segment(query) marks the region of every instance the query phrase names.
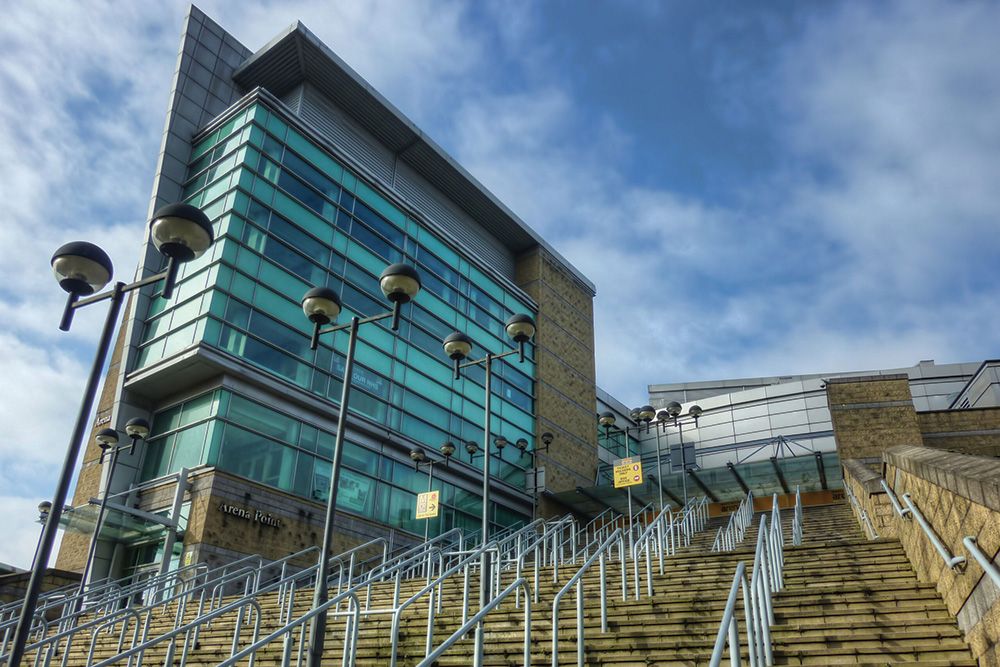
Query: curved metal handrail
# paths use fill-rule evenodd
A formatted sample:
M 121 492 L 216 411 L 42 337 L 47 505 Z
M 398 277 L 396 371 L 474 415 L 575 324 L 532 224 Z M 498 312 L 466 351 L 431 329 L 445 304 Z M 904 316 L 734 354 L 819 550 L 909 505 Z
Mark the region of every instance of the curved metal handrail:
M 525 618 L 523 622 L 524 634 L 524 644 L 523 665 L 530 665 L 531 627 L 531 592 L 525 579 L 518 578 L 485 607 L 469 620 L 435 650 L 427 655 L 416 667 L 429 667 L 455 642 L 462 638 L 473 628 L 479 626 L 489 612 L 493 611 L 499 604 L 515 590 L 525 589 L 525 598 L 527 602 L 525 606 Z M 483 657 L 483 633 L 477 631 L 474 659 L 474 666 L 482 665 Z M 228 667 L 223 664 L 218 667 Z
M 607 632 L 606 555 L 611 545 L 624 538 L 620 528 L 610 535 L 556 595 L 553 601 L 552 616 L 552 667 L 558 667 L 559 605 L 563 596 L 576 584 L 577 588 L 577 650 L 579 667 L 583 667 L 584 649 L 583 603 L 582 576 L 599 557 L 601 570 L 600 582 L 601 590 L 601 622 L 602 632 Z
M 930 525 L 914 504 L 909 493 L 904 493 L 902 497 L 904 501 L 933 545 L 948 567 L 954 571 L 967 560 L 963 556 L 952 556 L 950 552 L 940 540 Z

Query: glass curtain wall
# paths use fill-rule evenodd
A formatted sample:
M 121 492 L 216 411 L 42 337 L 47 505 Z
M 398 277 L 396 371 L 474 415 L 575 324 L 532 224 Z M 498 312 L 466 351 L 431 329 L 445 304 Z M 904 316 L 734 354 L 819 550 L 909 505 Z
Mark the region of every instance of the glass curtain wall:
M 218 389 L 156 413 L 152 426 L 141 475 L 143 481 L 171 474 L 183 467 L 191 468 L 204 464 L 216 466 L 221 470 L 324 504 L 328 497 L 334 434 L 323 430 L 224 389 Z M 419 534 L 423 532 L 424 520 L 415 520 L 416 495 L 427 490 L 427 472 L 345 440 L 337 505 L 339 510 Z M 433 487 L 441 492 L 442 513 L 431 521 L 430 531 L 432 535 L 457 527 L 470 532 L 481 527 L 481 497 L 436 477 Z M 527 517 L 494 505 L 494 520 L 501 526 L 527 521 Z
M 536 315 L 534 305 L 489 276 L 418 220 L 393 205 L 284 118 L 258 102 L 240 111 L 194 146 L 183 200 L 201 208 L 213 220 L 218 241 L 208 254 L 184 266 L 172 301 L 154 298 L 147 317 L 136 368 L 148 367 L 195 343 L 208 344 L 242 358 L 313 393 L 339 402 L 348 335 L 325 336 L 316 351 L 308 349 L 311 326 L 300 310 L 301 297 L 312 286 L 325 285 L 339 291 L 346 307 L 339 321 L 381 313 L 389 309 L 378 285 L 378 276 L 388 264 L 403 261 L 419 269 L 424 287 L 414 302 L 405 306 L 398 336 L 380 322 L 360 329 L 350 409 L 434 449 L 447 439 L 456 442 L 483 442 L 485 383 L 483 368 L 472 367 L 456 382 L 440 341 L 455 329 L 471 335 L 479 355 L 514 349 L 504 331 L 505 320 L 516 311 Z M 524 437 L 534 446 L 534 358 L 529 345 L 525 363 L 501 361 L 494 365 L 493 432 L 514 441 Z M 529 457 L 507 462 L 492 456 L 490 473 L 522 489 Z M 291 473 L 276 462 L 244 474 L 265 476 L 281 488 Z

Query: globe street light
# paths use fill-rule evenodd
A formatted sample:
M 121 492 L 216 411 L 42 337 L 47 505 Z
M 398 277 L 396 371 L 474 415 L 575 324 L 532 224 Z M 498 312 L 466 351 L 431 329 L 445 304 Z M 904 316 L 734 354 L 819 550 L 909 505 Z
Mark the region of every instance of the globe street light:
M 129 292 L 164 280 L 161 297 L 168 300 L 172 293 L 179 265 L 201 256 L 212 245 L 214 238 L 211 222 L 201 210 L 188 204 L 172 204 L 159 209 L 154 215 L 149 228 L 151 241 L 168 260 L 167 269 L 163 272 L 129 284 L 118 282 L 108 292 L 96 294 L 112 280 L 113 266 L 108 254 L 92 243 L 78 241 L 65 244 L 52 256 L 51 265 L 59 285 L 68 295 L 59 327 L 63 331 L 69 330 L 76 309 L 101 301 L 109 300 L 109 308 L 54 496 L 49 517 L 45 524 L 27 588 L 7 667 L 20 667 L 33 616 L 63 509 L 76 460 L 88 430 L 90 414 L 124 295 Z
M 482 448 L 484 459 L 482 503 L 482 546 L 488 543 L 489 515 L 490 467 L 489 446 L 492 438 L 491 427 L 492 364 L 496 360 L 514 354 L 518 354 L 520 363 L 524 361 L 524 345 L 534 337 L 536 329 L 534 320 L 526 314 L 515 314 L 506 321 L 506 332 L 518 345 L 517 349 L 499 354 L 488 353 L 484 358 L 472 361 L 465 361 L 471 353 L 474 343 L 469 336 L 461 332 L 455 332 L 446 337 L 443 343 L 444 352 L 454 361 L 454 378 L 459 380 L 461 368 L 477 365 L 483 365 L 485 371 L 484 428 L 484 440 Z M 481 556 L 480 609 L 484 609 L 487 603 L 490 575 L 490 553 L 484 549 Z M 483 640 L 483 624 L 479 623 L 476 632 L 476 645 L 481 648 Z M 495 443 L 501 450 L 507 439 L 502 439 L 504 444 Z M 470 450 L 468 444 L 466 448 L 472 457 L 475 450 Z
M 308 291 L 302 299 L 302 308 L 305 315 L 314 326 L 309 349 L 315 350 L 321 335 L 349 329 L 349 337 L 342 386 L 342 391 L 333 454 L 322 546 L 319 558 L 313 605 L 314 610 L 323 607 L 328 599 L 327 585 L 342 453 L 353 373 L 358 326 L 392 317 L 391 330 L 398 331 L 401 307 L 412 300 L 422 287 L 419 273 L 410 265 L 398 263 L 387 267 L 380 276 L 380 286 L 386 299 L 393 304 L 392 311 L 362 319 L 356 316 L 348 323 L 326 328 L 321 328 L 334 322 L 342 310 L 342 303 L 338 293 L 327 287 L 315 287 Z M 310 640 L 307 667 L 320 667 L 324 650 L 327 612 L 325 607 L 312 618 L 310 625 Z

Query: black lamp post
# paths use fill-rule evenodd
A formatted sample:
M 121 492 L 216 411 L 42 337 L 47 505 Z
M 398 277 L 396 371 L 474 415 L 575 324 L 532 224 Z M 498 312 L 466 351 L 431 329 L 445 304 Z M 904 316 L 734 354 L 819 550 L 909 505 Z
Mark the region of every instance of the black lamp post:
M 427 492 L 432 492 L 433 473 L 435 464 L 443 463 L 448 466 L 450 458 L 456 449 L 454 444 L 450 441 L 446 441 L 440 448 L 440 452 L 445 458 L 437 461 L 428 459 L 423 449 L 417 448 L 410 451 L 410 456 L 414 463 L 415 470 L 419 470 L 422 465 L 428 467 L 428 483 Z M 425 519 L 425 532 L 424 541 L 427 542 L 429 537 L 429 530 L 430 518 Z
M 681 419 L 682 406 L 679 402 L 673 401 L 666 406 L 665 411 L 668 417 L 658 417 L 658 419 L 664 426 L 665 431 L 668 419 L 672 421 L 673 425 L 678 427 L 679 431 L 682 477 L 685 507 L 688 501 L 686 480 L 687 476 L 687 463 L 684 450 L 683 435 L 683 422 Z M 687 415 L 693 422 L 696 427 L 698 419 L 704 410 L 696 404 L 689 407 Z
M 518 345 L 517 349 L 499 354 L 488 353 L 483 359 L 465 362 L 472 350 L 473 341 L 467 334 L 455 332 L 446 337 L 443 343 L 444 351 L 454 361 L 454 376 L 456 380 L 460 378 L 460 369 L 475 365 L 483 365 L 485 370 L 485 395 L 484 440 L 482 448 L 484 459 L 482 506 L 482 545 L 488 544 L 489 517 L 490 465 L 489 447 L 491 439 L 491 405 L 492 365 L 495 360 L 514 354 L 518 354 L 520 363 L 524 361 L 524 345 L 534 336 L 536 328 L 534 320 L 526 314 L 515 314 L 509 318 L 506 324 L 506 332 Z M 490 554 L 484 549 L 481 557 L 480 610 L 486 607 L 490 578 Z M 481 622 L 477 627 L 476 634 L 477 645 L 481 646 L 483 639 L 483 627 Z M 475 452 L 475 443 L 469 442 L 465 447 L 471 458 Z M 506 442 L 505 438 L 498 438 L 494 443 L 501 451 Z
M 39 522 L 44 526 L 47 522 L 50 515 L 52 503 L 49 501 L 43 501 L 38 505 L 39 517 Z M 39 542 L 36 546 L 36 553 L 32 563 L 32 570 L 34 565 L 38 558 L 38 550 L 40 545 L 42 532 L 40 533 Z
M 533 477 L 531 493 L 532 507 L 532 521 L 536 519 L 537 495 L 537 465 L 536 456 L 538 452 L 547 451 L 554 438 L 553 434 L 549 432 L 545 432 L 540 436 L 544 447 L 537 447 L 533 450 L 527 450 L 529 444 L 527 440 L 523 438 L 518 439 L 514 444 L 517 449 L 521 452 L 520 456 L 522 457 L 526 454 L 530 454 L 532 461 L 532 473 Z
M 109 291 L 97 295 L 112 279 L 113 265 L 107 254 L 100 247 L 88 242 L 71 242 L 60 247 L 50 261 L 56 278 L 68 296 L 59 327 L 63 331 L 69 331 L 75 309 L 108 299 L 109 309 L 53 499 L 49 517 L 45 524 L 27 588 L 7 667 L 19 667 L 30 630 L 31 622 L 62 513 L 76 460 L 89 426 L 89 418 L 124 294 L 164 279 L 162 294 L 164 299 L 171 297 L 179 265 L 201 256 L 213 244 L 214 236 L 210 219 L 196 207 L 185 204 L 170 204 L 158 210 L 150 224 L 150 236 L 155 246 L 168 260 L 167 269 L 161 273 L 127 285 L 117 281 Z
M 342 452 L 350 395 L 358 327 L 363 324 L 392 317 L 391 328 L 394 332 L 398 329 L 401 306 L 412 300 L 421 289 L 419 273 L 410 265 L 398 263 L 387 267 L 380 276 L 380 286 L 385 296 L 393 305 L 393 309 L 386 313 L 361 319 L 356 316 L 348 323 L 321 329 L 336 320 L 342 309 L 342 303 L 338 294 L 328 287 L 315 287 L 305 294 L 302 301 L 303 313 L 314 325 L 310 347 L 315 351 L 320 335 L 349 329 L 349 339 L 342 382 L 342 392 L 331 468 L 330 485 L 322 545 L 319 557 L 313 609 L 323 606 L 328 600 L 327 584 Z M 307 667 L 320 667 L 324 650 L 327 613 L 325 609 L 313 616 L 310 626 L 310 638 Z
M 145 419 L 137 417 L 129 421 L 126 426 L 126 433 L 130 439 L 130 443 L 126 446 L 117 447 L 119 439 L 117 430 L 109 428 L 101 429 L 95 437 L 101 450 L 99 464 L 103 464 L 105 458 L 110 455 L 110 463 L 105 491 L 102 497 L 93 534 L 90 542 L 88 554 L 81 580 L 81 592 L 84 587 L 90 588 L 89 579 L 91 575 L 99 536 L 110 492 L 112 481 L 119 455 L 123 450 L 131 454 L 138 440 L 143 439 L 148 435 L 150 428 L 148 423 Z M 82 602 L 82 598 L 78 598 L 78 608 Z

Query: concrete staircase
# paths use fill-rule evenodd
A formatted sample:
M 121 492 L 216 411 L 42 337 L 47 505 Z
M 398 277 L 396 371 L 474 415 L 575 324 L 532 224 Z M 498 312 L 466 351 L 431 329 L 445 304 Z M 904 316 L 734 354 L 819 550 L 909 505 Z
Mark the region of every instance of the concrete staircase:
M 970 667 L 977 665 L 956 624 L 933 587 L 918 583 L 898 541 L 866 541 L 846 505 L 807 508 L 804 514 L 804 545 L 791 548 L 791 511 L 783 512 L 786 541 L 785 588 L 774 599 L 776 625 L 772 628 L 775 662 L 780 665 L 908 665 Z M 718 526 L 703 531 L 711 536 L 691 542 L 705 547 L 665 559 L 665 575 L 654 574 L 654 597 L 635 600 L 630 568 L 629 599 L 622 601 L 620 563 L 608 566 L 609 633 L 600 633 L 598 568 L 584 576 L 586 665 L 616 667 L 671 667 L 707 665 L 737 562 L 752 562 L 757 529 L 751 527 L 743 544 L 731 553 L 707 554 Z M 522 665 L 523 609 L 514 608 L 512 599 L 486 620 L 486 666 Z M 559 584 L 553 584 L 551 570 L 544 574 L 538 591 L 542 601 L 533 607 L 531 665 L 551 665 L 552 598 L 573 573 L 561 567 Z M 356 654 L 358 665 L 388 666 L 391 643 L 389 614 L 364 617 Z M 424 657 L 427 602 L 417 603 L 408 610 L 400 629 L 399 665 L 414 665 Z M 203 631 L 198 649 L 187 658 L 190 665 L 214 665 L 228 657 L 235 616 L 230 614 Z M 458 628 L 461 620 L 461 579 L 448 583 L 434 627 L 435 647 Z M 560 665 L 576 664 L 575 593 L 563 598 L 557 648 Z M 340 664 L 343 624 L 330 620 L 324 664 Z M 471 665 L 472 638 L 458 641 L 436 664 L 443 665 Z M 276 599 L 262 598 L 263 622 L 260 637 L 276 628 Z M 280 640 L 259 653 L 255 664 L 265 667 L 280 665 Z M 98 635 L 96 654 L 107 658 L 117 653 L 117 642 L 110 636 Z M 84 665 L 89 641 L 73 647 L 68 665 Z M 145 665 L 164 665 L 165 646 L 146 652 Z M 376 592 L 374 606 L 388 607 L 392 589 L 382 585 Z M 310 606 L 311 590 L 298 595 L 296 609 L 299 614 Z M 424 580 L 404 582 L 403 600 L 424 585 Z M 241 647 L 250 644 L 251 630 L 243 629 Z M 159 629 L 174 618 L 170 613 L 156 621 Z M 505 574 L 504 586 L 514 577 Z M 298 632 L 293 649 L 298 650 Z

